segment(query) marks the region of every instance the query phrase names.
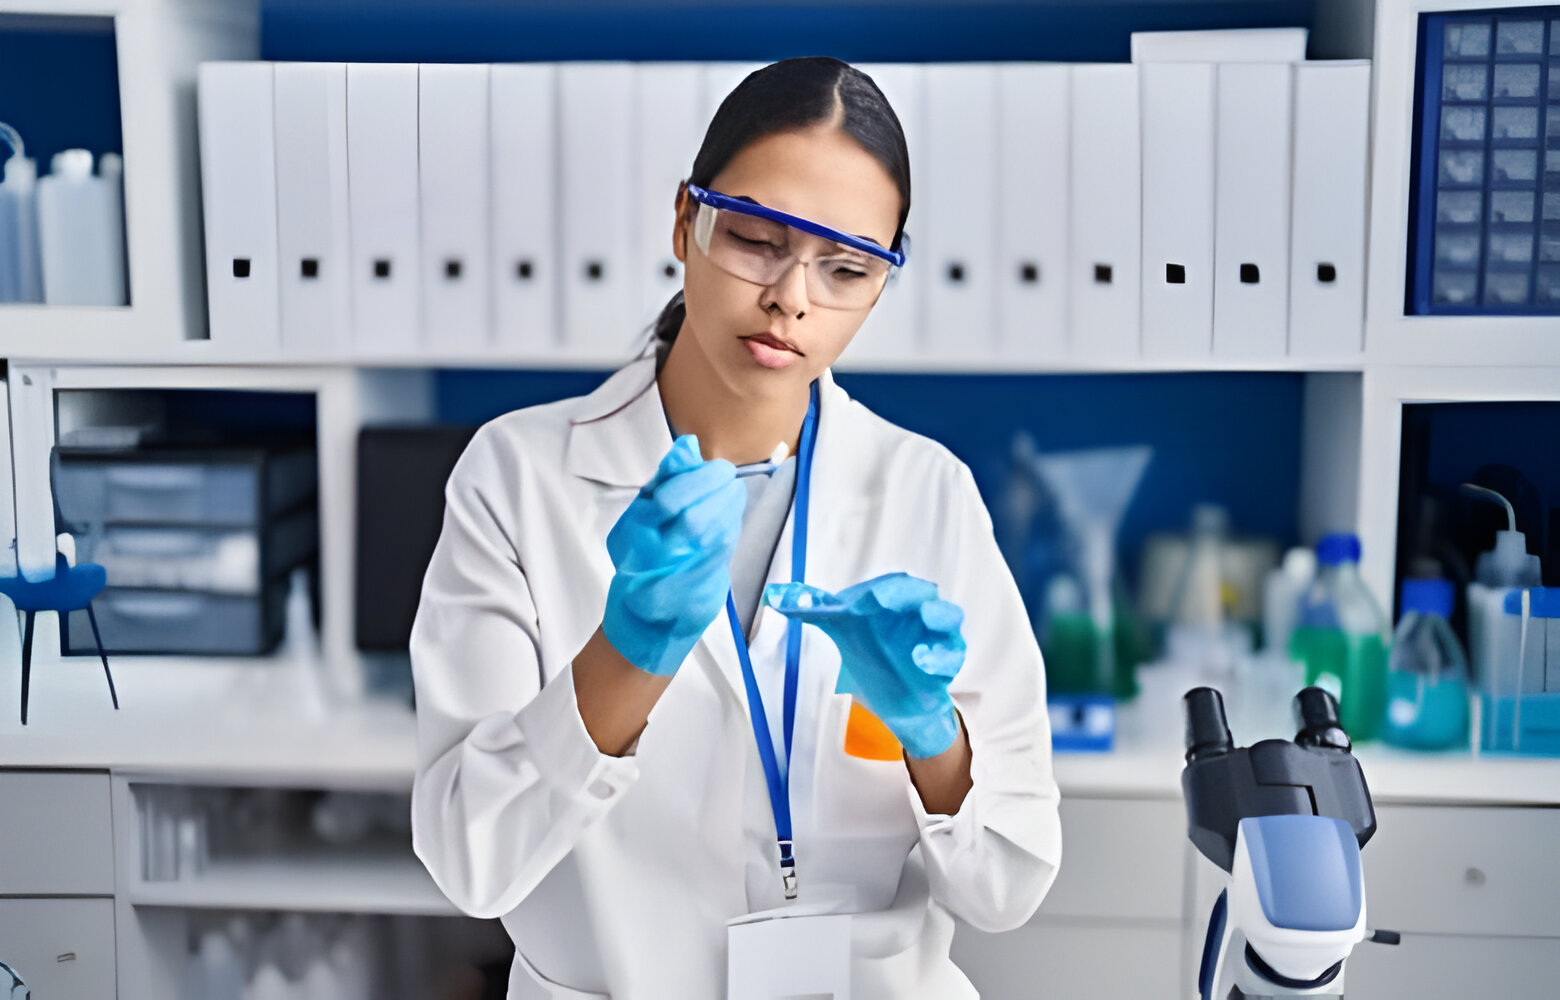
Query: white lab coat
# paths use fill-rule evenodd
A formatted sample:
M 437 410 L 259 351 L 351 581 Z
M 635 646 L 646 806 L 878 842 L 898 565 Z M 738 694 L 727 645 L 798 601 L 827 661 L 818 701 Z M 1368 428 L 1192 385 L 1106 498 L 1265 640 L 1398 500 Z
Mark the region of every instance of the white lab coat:
M 517 945 L 508 998 L 718 999 L 725 996 L 727 919 L 783 905 L 773 819 L 728 618 L 715 618 L 655 707 L 632 755 L 617 758 L 598 753 L 578 714 L 569 662 L 599 625 L 613 572 L 604 537 L 671 445 L 651 357 L 630 362 L 589 395 L 507 413 L 480 428 L 449 478 L 443 531 L 427 572 L 411 639 L 419 735 L 419 764 L 412 799 L 414 849 L 446 896 L 471 916 L 501 919 Z M 974 997 L 975 990 L 949 959 L 953 914 L 989 932 L 1017 927 L 1030 918 L 1056 876 L 1061 846 L 1040 653 L 971 474 L 944 446 L 883 421 L 823 375 L 812 482 L 807 582 L 834 591 L 893 570 L 929 579 L 965 611 L 966 662 L 951 687 L 973 746 L 973 789 L 955 816 L 927 815 L 902 762 L 861 761 L 841 749 L 850 696 L 835 693 L 840 653 L 821 631 L 806 627 L 790 784 L 801 901 L 842 898 L 852 918 L 852 987 L 855 1000 Z M 761 606 L 753 628 L 753 665 L 765 690 L 783 667 L 786 618 Z M 792 525 L 787 518 L 768 581 L 789 581 Z

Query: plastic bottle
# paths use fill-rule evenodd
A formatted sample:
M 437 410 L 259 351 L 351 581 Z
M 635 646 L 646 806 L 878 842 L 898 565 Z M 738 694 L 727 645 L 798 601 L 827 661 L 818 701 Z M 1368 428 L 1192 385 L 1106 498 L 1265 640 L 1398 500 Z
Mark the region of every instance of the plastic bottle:
M 222 930 L 213 928 L 201 935 L 196 961 L 201 971 L 199 977 L 203 985 L 204 992 L 199 995 L 210 1000 L 241 1000 L 245 987 L 246 972 L 244 960 L 239 946 L 229 934 Z
M 72 149 L 56 154 L 51 161 L 51 173 L 37 181 L 37 204 L 40 248 L 43 265 L 44 300 L 50 305 L 117 306 L 126 304 L 122 187 L 118 176 L 93 176 L 93 156 L 88 150 Z
M 1359 576 L 1360 541 L 1354 534 L 1340 533 L 1326 536 L 1317 544 L 1319 575 L 1301 601 L 1299 620 L 1290 642 L 1291 655 L 1305 665 L 1305 684 L 1320 686 L 1332 692 L 1339 702 L 1343 725 L 1352 740 L 1359 742 L 1377 737 L 1381 729 L 1386 705 L 1387 652 L 1384 638 L 1387 628 L 1385 616 Z
M 298 717 L 317 722 L 328 717 L 331 697 L 320 647 L 320 639 L 313 621 L 307 568 L 300 566 L 291 571 L 284 615 L 285 627 L 281 656 L 291 676 L 292 708 Z
M 38 239 L 36 195 L 37 170 L 35 161 L 25 156 L 25 147 L 19 134 L 9 125 L 0 122 L 0 139 L 14 151 L 5 162 L 0 181 L 0 302 L 42 303 L 43 291 Z
M 1264 650 L 1288 656 L 1290 639 L 1296 624 L 1301 600 L 1316 577 L 1316 556 L 1312 550 L 1300 546 L 1287 551 L 1280 567 L 1271 572 L 1264 583 L 1263 602 L 1263 614 Z
M 1504 612 L 1506 596 L 1524 589 L 1539 586 L 1541 581 L 1540 557 L 1528 553 L 1524 534 L 1518 531 L 1514 507 L 1498 492 L 1466 482 L 1461 489 L 1466 495 L 1502 505 L 1507 519 L 1507 528 L 1496 532 L 1494 548 L 1480 554 L 1476 564 L 1475 579 L 1467 588 L 1469 654 L 1473 680 L 1488 693 L 1516 697 L 1521 686 L 1500 688 L 1502 679 L 1514 676 L 1519 656 L 1520 623 Z
M 1468 739 L 1468 665 L 1462 649 L 1448 622 L 1454 604 L 1454 588 L 1446 579 L 1409 579 L 1402 583 L 1402 617 L 1395 632 L 1389 662 L 1387 711 L 1382 738 L 1395 745 L 1417 749 L 1442 749 L 1466 746 Z

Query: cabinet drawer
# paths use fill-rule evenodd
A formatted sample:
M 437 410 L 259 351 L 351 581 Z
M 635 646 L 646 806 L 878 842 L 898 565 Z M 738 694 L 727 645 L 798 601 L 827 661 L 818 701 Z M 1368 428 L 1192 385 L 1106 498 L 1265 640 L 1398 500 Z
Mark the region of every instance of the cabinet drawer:
M 114 891 L 113 845 L 109 777 L 106 773 L 0 770 L 0 896 L 63 895 L 111 895 Z
M 1345 968 L 1347 997 L 1401 997 L 1416 1000 L 1461 1000 L 1502 997 L 1534 998 L 1554 995 L 1554 984 L 1560 981 L 1560 940 L 1528 937 L 1485 937 L 1404 933 L 1401 945 L 1390 947 L 1365 943 L 1356 947 Z
M 116 995 L 114 916 L 112 899 L 0 898 L 0 957 L 19 974 L 37 1000 L 109 1000 Z
M 1060 807 L 1063 842 L 1061 867 L 1053 887 L 1038 911 L 1040 916 L 1180 920 L 1186 836 L 1184 807 L 1177 801 L 1063 798 Z
M 1560 809 L 1530 808 L 1411 806 L 1380 806 L 1377 833 L 1362 854 L 1367 886 L 1367 918 L 1371 926 L 1426 933 L 1560 937 Z

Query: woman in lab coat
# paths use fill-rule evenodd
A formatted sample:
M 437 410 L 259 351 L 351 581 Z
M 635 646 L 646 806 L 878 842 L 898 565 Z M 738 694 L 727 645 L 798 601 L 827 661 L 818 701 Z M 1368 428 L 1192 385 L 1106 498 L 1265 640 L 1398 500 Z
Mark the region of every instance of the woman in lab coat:
M 509 998 L 708 998 L 844 992 L 858 999 L 975 997 L 975 990 L 948 958 L 954 915 L 988 932 L 1018 927 L 1032 915 L 1058 871 L 1060 839 L 1040 653 L 969 470 L 938 443 L 889 424 L 849 398 L 829 372 L 868 314 L 899 255 L 911 191 L 905 141 L 896 116 L 869 77 L 834 59 L 787 59 L 751 74 L 719 107 L 676 204 L 673 251 L 685 265 L 685 286 L 656 323 L 654 346 L 587 396 L 510 412 L 480 428 L 447 482 L 444 527 L 426 576 L 410 644 L 419 724 L 419 764 L 412 799 L 415 850 L 447 897 L 471 916 L 501 918 L 517 946 Z

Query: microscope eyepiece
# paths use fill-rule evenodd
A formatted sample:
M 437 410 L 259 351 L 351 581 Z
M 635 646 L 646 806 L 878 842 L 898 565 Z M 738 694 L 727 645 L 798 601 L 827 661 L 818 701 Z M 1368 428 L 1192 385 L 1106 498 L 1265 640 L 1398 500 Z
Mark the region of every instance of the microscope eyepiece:
M 1220 693 L 1215 688 L 1199 687 L 1187 692 L 1183 699 L 1185 727 L 1186 761 L 1191 762 L 1228 753 L 1233 749 L 1233 743 Z
M 1350 752 L 1352 747 L 1351 741 L 1341 725 L 1337 701 L 1332 694 L 1320 687 L 1312 686 L 1304 689 L 1297 694 L 1294 705 L 1300 728 L 1293 742 L 1301 746 Z

